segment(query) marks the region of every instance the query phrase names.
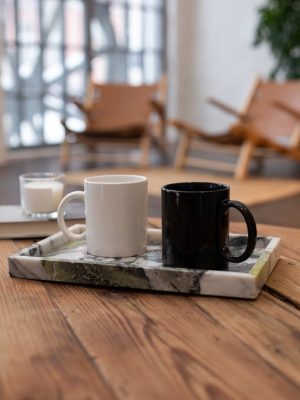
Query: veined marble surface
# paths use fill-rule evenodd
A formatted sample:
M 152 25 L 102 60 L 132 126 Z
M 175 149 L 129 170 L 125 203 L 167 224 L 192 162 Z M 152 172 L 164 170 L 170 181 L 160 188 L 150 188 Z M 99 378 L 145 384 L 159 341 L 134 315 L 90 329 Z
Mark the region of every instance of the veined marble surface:
M 258 237 L 255 251 L 249 259 L 242 263 L 236 264 L 230 263 L 227 271 L 177 268 L 163 267 L 161 257 L 161 243 L 149 243 L 146 253 L 138 256 L 125 258 L 106 258 L 96 257 L 88 254 L 85 242 L 69 242 L 62 233 L 57 233 L 9 257 L 9 272 L 12 277 L 68 283 L 73 283 L 105 287 L 116 287 L 191 294 L 192 295 L 204 295 L 234 297 L 253 299 L 257 297 L 261 289 L 275 266 L 280 255 L 280 238 L 274 237 Z M 230 235 L 229 242 L 232 253 L 240 253 L 246 244 L 246 236 Z M 79 233 L 85 228 L 81 225 L 73 225 L 72 231 Z

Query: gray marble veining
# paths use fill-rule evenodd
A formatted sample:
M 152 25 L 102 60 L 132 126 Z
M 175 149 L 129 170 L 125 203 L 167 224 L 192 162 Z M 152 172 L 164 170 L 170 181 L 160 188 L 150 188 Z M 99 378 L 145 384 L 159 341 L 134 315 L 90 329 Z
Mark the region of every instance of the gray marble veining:
M 243 263 L 237 264 L 230 263 L 227 271 L 210 270 L 192 269 L 163 267 L 161 260 L 161 243 L 149 243 L 146 253 L 138 256 L 125 258 L 106 258 L 96 257 L 88 254 L 85 242 L 68 242 L 62 233 L 57 233 L 9 257 L 9 271 L 11 276 L 19 278 L 43 280 L 56 282 L 73 283 L 105 287 L 116 287 L 191 294 L 196 295 L 209 295 L 245 298 L 256 298 L 274 267 L 280 255 L 280 239 L 275 237 L 258 237 L 255 250 L 251 257 Z M 230 235 L 229 242 L 233 253 L 237 254 L 241 252 L 246 242 L 246 236 Z M 75 225 L 72 229 L 78 233 L 82 231 L 82 225 Z

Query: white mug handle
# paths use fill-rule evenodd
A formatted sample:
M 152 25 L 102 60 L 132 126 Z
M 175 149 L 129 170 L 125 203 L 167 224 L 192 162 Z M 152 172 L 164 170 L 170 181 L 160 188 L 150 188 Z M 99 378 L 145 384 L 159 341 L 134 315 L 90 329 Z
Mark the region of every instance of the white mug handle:
M 58 225 L 60 229 L 64 234 L 66 237 L 72 240 L 81 240 L 86 238 L 86 231 L 83 232 L 79 234 L 74 233 L 70 231 L 66 225 L 64 217 L 64 213 L 67 206 L 69 202 L 73 199 L 79 199 L 83 201 L 84 203 L 85 199 L 85 195 L 83 191 L 74 191 L 74 192 L 67 194 L 62 200 L 59 205 L 58 210 L 57 219 Z
M 159 242 L 163 241 L 162 240 L 162 230 L 160 229 L 149 228 L 147 229 L 148 237 L 148 241 L 151 240 Z

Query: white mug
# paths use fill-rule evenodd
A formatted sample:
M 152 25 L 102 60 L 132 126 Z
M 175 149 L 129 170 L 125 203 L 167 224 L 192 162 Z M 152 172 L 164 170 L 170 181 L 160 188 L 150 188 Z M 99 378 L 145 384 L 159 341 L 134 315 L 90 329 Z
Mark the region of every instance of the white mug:
M 84 191 L 76 191 L 69 194 L 64 197 L 59 206 L 57 219 L 60 230 L 71 240 L 80 240 L 86 238 L 88 253 L 101 257 L 128 257 L 145 253 L 148 239 L 157 240 L 161 240 L 161 229 L 147 229 L 148 182 L 147 178 L 143 176 L 131 175 L 106 175 L 86 178 L 84 181 Z M 81 199 L 85 204 L 86 226 L 86 231 L 80 234 L 73 233 L 66 226 L 64 218 L 64 212 L 69 202 L 74 198 Z

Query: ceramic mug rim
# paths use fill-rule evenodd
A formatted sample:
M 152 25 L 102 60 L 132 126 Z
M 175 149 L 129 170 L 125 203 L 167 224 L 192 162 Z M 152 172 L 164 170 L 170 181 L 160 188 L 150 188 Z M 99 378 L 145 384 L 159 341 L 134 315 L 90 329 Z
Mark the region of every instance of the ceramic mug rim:
M 162 186 L 162 191 L 173 193 L 182 193 L 191 194 L 208 193 L 212 194 L 215 193 L 230 190 L 230 186 L 222 183 L 209 182 L 193 181 L 185 181 L 187 182 L 182 182 L 170 183 Z M 193 190 L 193 185 L 200 187 Z
M 139 175 L 124 174 L 120 174 L 114 175 L 110 174 L 112 175 L 101 175 L 84 178 L 84 183 L 86 184 L 101 185 L 128 185 L 136 184 L 147 181 L 147 177 Z

